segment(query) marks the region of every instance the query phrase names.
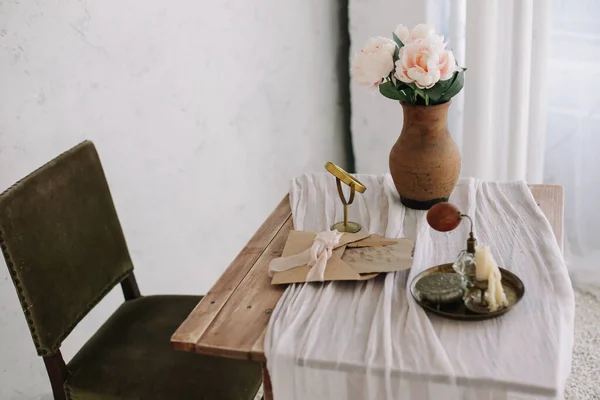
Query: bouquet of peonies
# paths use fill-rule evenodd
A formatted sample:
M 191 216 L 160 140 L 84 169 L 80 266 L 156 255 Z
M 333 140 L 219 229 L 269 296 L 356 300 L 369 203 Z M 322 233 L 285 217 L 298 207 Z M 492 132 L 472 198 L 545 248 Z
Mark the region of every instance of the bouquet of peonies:
M 351 70 L 354 81 L 361 85 L 374 89 L 379 88 L 380 93 L 388 98 L 412 104 L 433 105 L 445 103 L 461 91 L 464 84 L 464 68 L 458 67 L 453 54 L 451 50 L 447 49 L 442 35 L 437 35 L 433 27 L 425 24 L 419 24 L 411 30 L 402 25 L 398 25 L 393 35 L 393 40 L 385 37 L 378 37 L 372 38 L 356 57 L 353 61 Z

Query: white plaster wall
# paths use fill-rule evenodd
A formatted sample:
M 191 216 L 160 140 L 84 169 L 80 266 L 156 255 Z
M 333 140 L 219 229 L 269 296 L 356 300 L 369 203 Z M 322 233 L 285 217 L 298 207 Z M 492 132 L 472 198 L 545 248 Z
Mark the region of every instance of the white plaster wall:
M 291 177 L 307 171 L 321 171 L 325 161 L 330 159 L 344 165 L 342 115 L 338 99 L 336 57 L 338 50 L 338 3 L 333 0 L 256 0 L 252 1 L 136 0 L 107 1 L 67 0 L 0 0 L 0 190 L 6 187 L 61 152 L 87 138 L 97 145 L 136 267 L 136 274 L 143 293 L 203 293 L 207 290 L 284 195 Z M 37 357 L 5 266 L 0 266 L 0 399 L 34 399 L 50 391 L 41 360 Z M 114 290 L 64 343 L 63 351 L 68 360 L 123 298 Z
M 383 97 L 378 91 L 374 92 L 352 83 L 351 88 L 351 128 L 356 170 L 362 173 L 381 173 L 389 171 L 389 153 L 393 145 L 400 135 L 403 120 L 402 109 L 398 102 Z M 351 39 L 351 57 L 358 53 L 371 37 L 378 36 L 390 37 L 398 24 L 403 24 L 410 27 L 427 21 L 427 7 L 428 1 L 400 0 L 349 0 L 349 27 Z

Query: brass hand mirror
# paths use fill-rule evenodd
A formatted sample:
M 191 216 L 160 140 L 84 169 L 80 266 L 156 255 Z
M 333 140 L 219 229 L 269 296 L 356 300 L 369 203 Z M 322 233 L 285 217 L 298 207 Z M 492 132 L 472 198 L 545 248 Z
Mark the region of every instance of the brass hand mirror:
M 343 212 L 344 218 L 342 222 L 338 222 L 332 225 L 330 229 L 342 232 L 355 233 L 361 230 L 361 226 L 355 222 L 348 221 L 348 205 L 353 203 L 356 191 L 363 194 L 366 190 L 366 187 L 347 172 L 332 162 L 327 162 L 325 165 L 326 170 L 332 174 L 336 179 L 337 190 L 343 205 Z M 350 195 L 347 201 L 342 189 L 342 182 L 350 187 Z

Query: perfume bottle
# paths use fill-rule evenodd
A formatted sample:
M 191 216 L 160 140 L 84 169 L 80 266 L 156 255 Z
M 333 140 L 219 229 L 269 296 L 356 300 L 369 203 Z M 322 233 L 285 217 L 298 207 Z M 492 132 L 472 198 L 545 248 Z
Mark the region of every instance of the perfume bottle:
M 453 264 L 453 269 L 461 276 L 462 280 L 463 289 L 467 290 L 473 286 L 476 279 L 476 272 L 475 249 L 477 242 L 473 233 L 473 221 L 468 215 L 458 212 L 459 218 L 467 218 L 471 224 L 469 236 L 467 240 L 467 246 L 466 250 L 462 250 Z
M 472 286 L 475 278 L 475 270 L 476 266 L 475 261 L 475 255 L 466 250 L 462 250 L 453 264 L 452 267 L 461 278 L 461 285 L 465 290 Z
M 427 215 L 427 220 L 430 226 L 434 229 L 443 232 L 447 232 L 453 230 L 459 225 L 463 218 L 467 218 L 470 222 L 470 232 L 467 241 L 466 249 L 461 251 L 452 266 L 455 271 L 461 278 L 461 286 L 463 294 L 463 300 L 466 307 L 473 312 L 482 313 L 488 312 L 487 303 L 485 296 L 487 289 L 487 281 L 476 281 L 476 263 L 475 250 L 477 241 L 473 233 L 473 221 L 469 216 L 459 211 L 457 207 L 450 203 L 438 203 L 431 208 Z

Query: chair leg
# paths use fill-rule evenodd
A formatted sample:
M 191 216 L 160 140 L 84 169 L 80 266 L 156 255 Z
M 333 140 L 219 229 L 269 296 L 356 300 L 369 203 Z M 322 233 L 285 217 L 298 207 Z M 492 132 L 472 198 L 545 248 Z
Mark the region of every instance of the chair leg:
M 139 288 L 135 277 L 133 271 L 129 275 L 121 281 L 121 285 L 125 301 L 132 300 L 140 297 L 141 296 Z
M 52 356 L 47 356 L 43 357 L 46 368 L 50 381 L 54 397 L 55 400 L 66 400 L 66 395 L 64 389 L 64 382 L 66 381 L 68 374 L 67 368 L 60 351 Z
M 263 385 L 264 395 L 263 400 L 274 400 L 273 395 L 272 387 L 269 373 L 267 369 L 266 363 L 263 363 L 262 366 Z

